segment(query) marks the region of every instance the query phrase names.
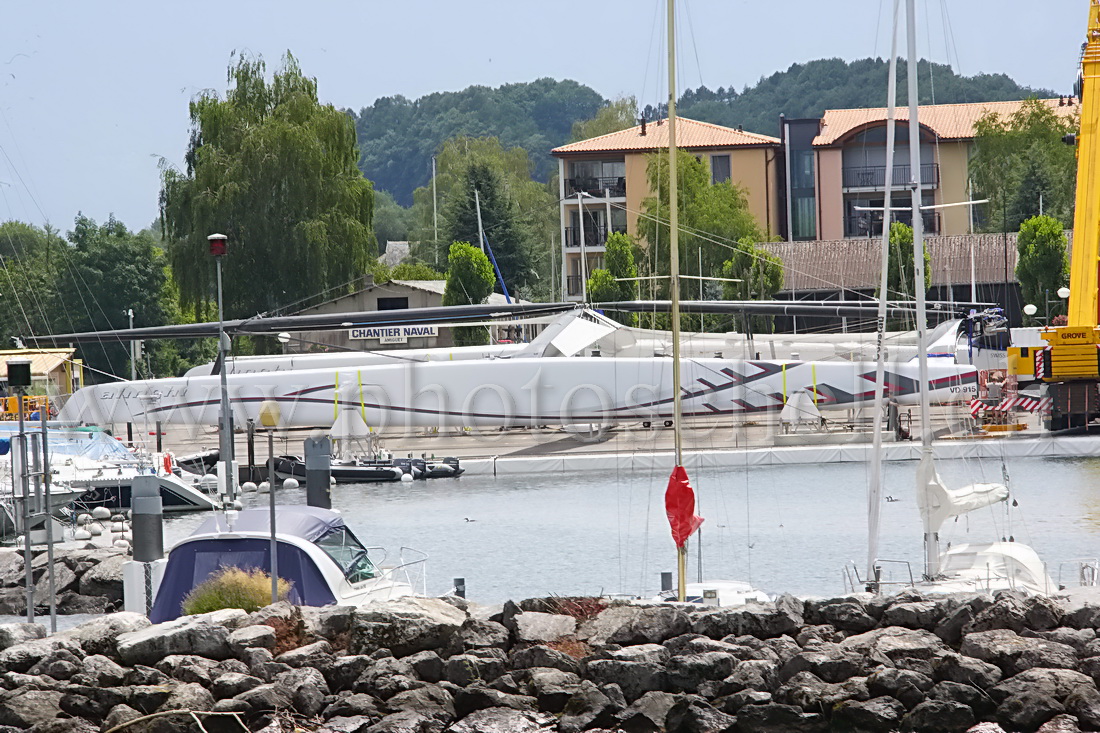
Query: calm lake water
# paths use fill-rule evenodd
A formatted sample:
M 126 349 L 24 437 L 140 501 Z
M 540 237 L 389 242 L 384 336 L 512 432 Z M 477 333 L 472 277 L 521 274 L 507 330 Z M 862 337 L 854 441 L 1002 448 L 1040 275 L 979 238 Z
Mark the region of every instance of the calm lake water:
M 573 473 L 498 477 L 473 476 L 405 483 L 334 486 L 333 503 L 365 544 L 383 546 L 394 552 L 403 545 L 428 552 L 427 589 L 431 595 L 449 591 L 454 577 L 466 577 L 468 598 L 484 603 L 544 595 L 651 594 L 658 588 L 660 571 L 675 570 L 675 555 L 662 502 L 668 473 L 630 472 L 594 474 Z M 830 596 L 844 592 L 843 569 L 854 561 L 865 565 L 868 467 L 862 464 L 823 465 L 692 471 L 691 477 L 705 521 L 702 533 L 704 578 L 748 580 L 766 591 Z M 1035 547 L 1057 581 L 1058 562 L 1100 555 L 1100 459 L 1022 459 L 1005 461 L 1017 509 L 1001 503 L 944 526 L 942 542 L 988 541 L 1010 535 Z M 914 573 L 919 573 L 922 554 L 920 522 L 914 498 L 915 461 L 887 465 L 885 493 L 899 500 L 883 504 L 880 557 L 912 561 Z M 1000 461 L 942 461 L 937 465 L 948 486 L 1002 479 Z M 167 519 L 166 546 L 189 534 L 204 517 L 188 514 Z M 305 503 L 305 489 L 276 491 L 280 504 Z M 267 506 L 267 494 L 246 494 L 247 506 Z M 690 579 L 696 578 L 697 543 L 690 543 Z M 896 568 L 886 572 L 900 578 L 906 571 Z

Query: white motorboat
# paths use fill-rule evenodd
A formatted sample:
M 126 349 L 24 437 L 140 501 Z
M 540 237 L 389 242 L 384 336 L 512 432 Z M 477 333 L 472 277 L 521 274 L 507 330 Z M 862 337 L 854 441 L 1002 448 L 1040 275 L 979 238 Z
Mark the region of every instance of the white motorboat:
M 368 548 L 361 543 L 338 512 L 307 506 L 277 506 L 276 527 L 278 575 L 290 583 L 289 601 L 297 605 L 359 605 L 423 592 L 423 568 L 428 556 L 409 548 L 402 548 L 396 562 L 387 565 L 380 548 Z M 215 514 L 171 550 L 150 616 L 154 624 L 181 616 L 183 601 L 191 591 L 223 567 L 271 571 L 271 535 L 269 510 L 265 508 Z

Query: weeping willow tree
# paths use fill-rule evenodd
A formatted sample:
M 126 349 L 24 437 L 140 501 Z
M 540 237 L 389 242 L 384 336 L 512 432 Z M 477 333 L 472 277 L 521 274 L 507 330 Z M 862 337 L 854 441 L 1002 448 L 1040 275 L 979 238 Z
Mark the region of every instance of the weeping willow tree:
M 373 188 L 357 168 L 356 136 L 352 120 L 336 108 L 318 103 L 316 79 L 306 78 L 289 52 L 270 83 L 265 80 L 265 62 L 239 56 L 228 69 L 229 88 L 223 101 L 215 92 L 204 92 L 190 103 L 191 136 L 186 156 L 186 172 L 164 167 L 160 200 L 171 268 L 183 302 L 201 312 L 213 293 L 214 261 L 208 254 L 206 237 L 215 231 L 229 235 L 230 251 L 223 264 L 226 317 L 247 317 L 338 286 L 359 276 L 374 258 L 375 244 L 372 228 Z

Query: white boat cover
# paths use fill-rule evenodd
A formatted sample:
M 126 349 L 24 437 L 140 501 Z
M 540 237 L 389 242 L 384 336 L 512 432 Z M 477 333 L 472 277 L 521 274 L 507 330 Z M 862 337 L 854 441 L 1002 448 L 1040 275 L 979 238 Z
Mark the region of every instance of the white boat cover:
M 551 344 L 564 356 L 572 356 L 582 351 L 589 346 L 594 344 L 601 338 L 613 332 L 617 329 L 608 323 L 599 323 L 583 318 L 574 318 L 551 340 Z
M 1009 494 L 1008 488 L 1000 483 L 976 483 L 967 485 L 957 489 L 948 489 L 941 481 L 931 456 L 926 455 L 921 459 L 917 472 L 917 502 L 926 533 L 938 532 L 942 525 L 947 519 L 973 511 L 1007 499 Z
M 1046 571 L 1045 566 L 1031 546 L 1015 542 L 994 542 L 975 544 L 963 544 L 949 549 L 941 555 L 941 575 L 943 579 L 930 583 L 928 587 L 919 586 L 921 590 L 938 593 L 971 592 L 978 590 L 989 592 L 1006 589 L 1018 590 L 1030 594 L 1051 594 L 1057 589 Z
M 785 427 L 789 426 L 795 428 L 802 426 L 818 429 L 822 424 L 822 416 L 811 395 L 802 389 L 791 394 L 782 408 L 780 415 L 781 424 Z

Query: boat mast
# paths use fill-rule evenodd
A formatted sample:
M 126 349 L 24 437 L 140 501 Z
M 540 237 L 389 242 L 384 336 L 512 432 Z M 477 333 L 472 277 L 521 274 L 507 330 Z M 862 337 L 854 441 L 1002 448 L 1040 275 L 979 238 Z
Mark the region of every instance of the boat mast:
M 670 301 L 673 365 L 672 372 L 675 467 L 683 467 L 681 427 L 682 417 L 680 349 L 679 255 L 678 248 L 678 190 L 677 167 L 676 125 L 675 0 L 667 0 L 668 66 L 669 189 L 670 261 Z M 686 600 L 686 573 L 687 551 L 686 543 L 678 551 L 678 579 L 677 596 L 680 603 Z
M 880 569 L 877 564 L 879 537 L 883 469 L 882 462 L 882 434 L 885 369 L 884 365 L 885 351 L 884 345 L 888 295 L 889 246 L 891 215 L 891 198 L 895 144 L 897 40 L 900 0 L 894 1 L 888 88 L 886 160 L 881 246 L 881 259 L 878 306 L 876 322 L 876 361 L 871 478 L 868 493 L 868 541 L 867 574 L 868 590 L 878 593 Z
M 925 290 L 925 274 L 921 186 L 920 135 L 918 116 L 917 46 L 916 42 L 915 11 L 916 0 L 906 0 L 907 54 L 907 85 L 909 112 L 909 147 L 911 178 L 910 182 L 912 215 L 914 269 L 914 288 L 916 299 L 916 321 L 919 374 L 921 449 L 921 470 L 917 471 L 918 491 L 928 491 L 927 482 L 933 477 L 929 386 L 927 344 L 927 320 Z M 925 573 L 930 579 L 939 573 L 938 532 L 926 527 L 924 540 L 925 550 Z

